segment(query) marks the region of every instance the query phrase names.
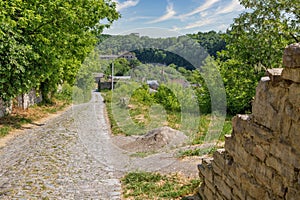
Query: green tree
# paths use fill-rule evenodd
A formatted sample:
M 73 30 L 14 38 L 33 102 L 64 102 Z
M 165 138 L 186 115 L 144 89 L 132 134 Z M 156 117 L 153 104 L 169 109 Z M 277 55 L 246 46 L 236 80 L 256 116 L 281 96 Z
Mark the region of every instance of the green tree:
M 4 86 L 0 86 L 0 99 L 8 100 L 21 93 L 26 92 L 33 87 L 41 89 L 44 100 L 49 100 L 49 94 L 55 92 L 58 84 L 65 82 L 73 84 L 78 71 L 83 61 L 87 55 L 93 48 L 97 41 L 97 36 L 115 20 L 118 19 L 119 15 L 115 8 L 115 4 L 110 1 L 98 0 L 89 0 L 67 1 L 59 0 L 47 1 L 43 0 L 27 1 L 12 0 L 10 1 L 1 1 L 0 22 L 0 53 L 1 57 L 0 70 L 1 83 L 4 82 Z M 110 23 L 104 25 L 98 21 L 105 19 Z
M 283 0 L 268 0 L 264 1 L 244 0 L 240 0 L 240 3 L 251 11 L 243 13 L 235 19 L 229 30 L 226 40 L 227 46 L 231 57 L 251 66 L 263 68 L 280 67 L 281 63 L 282 53 L 285 46 L 291 43 L 299 42 L 300 38 L 300 5 L 299 0 L 291 0 L 287 1 Z
M 196 34 L 188 34 L 188 36 L 198 41 L 201 46 L 209 53 L 209 55 L 216 57 L 217 56 L 217 52 L 224 50 L 226 45 L 225 41 L 223 38 L 224 34 L 222 33 L 218 33 L 214 31 L 211 31 L 207 32 L 199 32 Z
M 219 60 L 217 61 L 224 85 L 226 93 L 227 103 L 227 111 L 230 115 L 234 115 L 240 113 L 244 113 L 251 112 L 251 103 L 255 94 L 255 89 L 260 78 L 264 72 L 257 70 L 246 65 L 242 64 L 238 61 L 233 59 L 229 59 L 224 62 Z

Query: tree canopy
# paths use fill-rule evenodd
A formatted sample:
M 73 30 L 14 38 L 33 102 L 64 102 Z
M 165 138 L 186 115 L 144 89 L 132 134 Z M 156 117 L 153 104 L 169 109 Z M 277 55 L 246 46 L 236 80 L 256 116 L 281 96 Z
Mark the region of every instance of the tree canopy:
M 243 13 L 237 18 L 236 18 L 228 31 L 226 42 L 230 57 L 237 59 L 245 64 L 266 68 L 275 67 L 279 67 L 281 64 L 282 53 L 284 48 L 289 44 L 300 41 L 300 5 L 299 0 L 291 0 L 287 1 L 283 0 L 268 0 L 264 1 L 244 0 L 240 0 L 240 2 L 244 7 L 248 9 L 248 12 Z
M 87 55 L 93 48 L 97 41 L 97 36 L 115 20 L 119 18 L 119 13 L 115 10 L 116 4 L 108 0 L 85 0 L 69 1 L 59 0 L 47 1 L 43 0 L 27 1 L 12 0 L 10 1 L 0 1 L 1 10 L 0 13 L 0 78 L 0 98 L 6 101 L 33 88 L 41 90 L 44 98 L 47 99 L 48 94 L 56 90 L 57 85 L 63 82 L 73 83 L 81 64 Z M 108 23 L 100 23 L 100 20 L 104 20 Z

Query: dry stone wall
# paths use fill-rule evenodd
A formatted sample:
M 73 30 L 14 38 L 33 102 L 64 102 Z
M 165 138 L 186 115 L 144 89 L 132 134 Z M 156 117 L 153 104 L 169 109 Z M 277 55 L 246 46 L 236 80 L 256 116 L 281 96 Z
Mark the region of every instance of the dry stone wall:
M 284 69 L 271 69 L 266 72 L 268 76 L 262 78 L 256 90 L 256 94 L 252 109 L 252 115 L 237 115 L 233 120 L 233 130 L 232 135 L 226 137 L 224 149 L 220 149 L 214 153 L 213 158 L 203 159 L 202 164 L 198 165 L 200 178 L 204 179 L 199 191 L 203 199 L 213 200 L 218 199 L 235 199 L 239 200 L 266 199 L 285 199 L 287 200 L 300 199 L 300 43 L 289 46 L 285 49 L 283 59 Z
M 35 90 L 33 89 L 29 92 L 24 94 L 17 97 L 16 100 L 16 106 L 21 108 L 26 109 L 31 106 L 41 102 L 42 100 L 42 95 Z
M 41 102 L 42 100 L 42 95 L 37 93 L 36 90 L 32 89 L 31 91 L 25 94 L 21 95 L 18 96 L 14 101 L 6 102 L 6 103 L 0 99 L 0 117 L 2 117 L 7 114 L 10 114 L 12 111 L 13 106 L 19 107 L 25 109 L 33 105 Z
M 4 101 L 0 99 L 0 117 L 2 117 L 6 115 L 7 114 L 11 113 L 12 109 L 12 103 L 10 102 L 4 102 Z

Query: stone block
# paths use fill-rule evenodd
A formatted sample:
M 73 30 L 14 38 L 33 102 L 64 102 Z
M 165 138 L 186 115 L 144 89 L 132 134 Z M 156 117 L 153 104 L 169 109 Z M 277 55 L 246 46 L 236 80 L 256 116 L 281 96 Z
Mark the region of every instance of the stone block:
M 214 194 L 209 188 L 205 187 L 204 190 L 203 195 L 204 193 L 204 198 L 202 199 L 206 199 L 209 200 L 214 199 Z
M 274 170 L 268 167 L 263 163 L 259 163 L 257 166 L 257 168 L 255 170 L 254 177 L 257 181 L 259 183 L 262 185 L 264 185 L 267 189 L 271 189 L 270 184 L 272 178 L 274 173 Z
M 229 170 L 228 171 L 228 175 L 232 181 L 233 179 L 236 185 L 237 184 L 238 186 L 239 182 L 239 178 L 237 174 L 237 163 L 234 162 L 231 166 Z
M 256 145 L 253 147 L 253 155 L 255 156 L 263 162 L 264 162 L 266 158 L 266 154 L 264 148 L 263 150 L 262 146 Z
M 275 142 L 274 140 L 274 142 L 270 144 L 270 152 L 274 157 L 278 158 L 284 162 L 285 161 L 289 159 L 287 158 L 291 155 L 292 149 L 292 148 L 289 144 L 285 144 L 281 142 Z
M 283 54 L 283 65 L 288 68 L 296 68 L 300 67 L 300 43 L 295 43 L 297 44 L 292 44 L 286 47 Z
M 300 106 L 300 84 L 296 83 L 294 83 L 290 85 L 288 89 L 289 89 L 288 95 L 288 99 L 291 104 L 292 104 L 294 108 L 299 110 Z
M 241 200 L 245 199 L 245 193 L 239 186 L 235 185 L 233 185 L 232 188 L 232 190 L 233 188 L 232 193 L 240 199 L 243 199 Z
M 231 199 L 232 193 L 232 188 L 228 186 L 224 180 L 223 180 L 221 176 L 216 176 L 214 177 L 215 185 L 216 186 L 218 191 L 221 195 L 225 197 L 225 199 Z
M 276 170 L 276 173 L 283 178 L 284 185 L 289 185 L 292 181 L 293 183 L 294 177 L 294 168 L 290 166 L 283 163 L 282 162 L 281 160 L 272 156 L 271 156 L 266 159 L 266 165 Z
M 299 200 L 300 194 L 300 190 L 299 188 L 289 187 L 288 186 L 286 197 L 285 195 L 285 199 L 290 200 Z
M 230 186 L 231 186 L 235 184 L 235 180 L 229 176 L 224 176 L 223 179 L 226 184 Z
M 224 172 L 224 168 L 222 166 L 222 168 L 218 166 L 214 161 L 212 164 L 212 166 L 213 172 L 218 175 L 222 176 Z
M 236 139 L 232 137 L 228 138 L 230 137 L 226 138 L 225 139 L 225 144 L 224 146 L 228 153 L 228 154 L 232 155 L 236 153 L 235 148 L 236 144 L 237 144 L 235 140 L 233 139 Z
M 245 130 L 248 134 L 253 140 L 256 144 L 260 144 L 263 147 L 265 151 L 269 151 L 264 148 L 268 148 L 268 146 L 270 143 L 275 137 L 275 135 L 273 131 L 259 124 L 252 122 L 254 123 L 249 123 Z
M 278 142 L 276 143 L 272 143 L 270 147 L 270 153 L 274 155 L 273 156 L 278 158 L 281 159 L 284 164 L 295 168 L 300 169 L 300 155 L 295 152 L 295 150 L 293 150 L 293 146 L 289 145 L 291 144 L 286 144 Z
M 213 177 L 212 168 L 211 164 L 202 164 L 198 165 L 198 167 L 199 173 L 201 178 L 206 180 L 210 182 L 213 182 Z
M 210 190 L 211 191 L 214 193 L 215 193 L 215 189 L 214 182 L 211 182 L 206 179 L 205 180 L 205 187 L 208 187 Z
M 289 133 L 290 142 L 292 147 L 293 148 L 296 155 L 300 155 L 300 147 L 299 143 L 300 139 L 300 123 L 298 122 L 292 122 L 291 127 Z
M 266 195 L 267 192 L 263 186 L 258 184 L 254 179 L 246 174 L 245 174 L 241 177 L 242 181 L 242 185 L 241 183 L 242 189 L 247 193 L 246 200 L 249 196 L 255 199 L 265 199 Z
M 296 83 L 300 83 L 300 68 L 285 68 L 282 73 L 282 79 L 288 80 L 292 81 Z
M 278 82 L 282 80 L 281 73 L 282 75 L 283 68 L 274 68 L 270 69 L 266 69 L 268 70 L 266 72 L 270 79 L 273 83 L 276 82 Z
M 8 102 L 4 102 L 4 101 L 0 99 L 0 118 L 6 115 L 11 113 L 12 111 L 12 101 Z
M 288 90 L 287 86 L 284 84 L 280 84 L 277 86 L 272 86 L 272 84 L 268 81 L 261 81 L 256 89 L 256 95 L 254 100 L 252 109 L 253 117 L 255 122 L 264 126 L 276 132 L 280 132 L 280 122 L 282 118 L 282 117 L 281 113 L 284 108 L 284 102 L 285 102 L 287 98 Z
M 283 184 L 283 182 L 282 178 L 278 175 L 276 173 L 271 181 L 271 186 L 272 192 L 276 195 L 280 197 L 283 197 L 285 193 L 285 188 Z
M 211 162 L 213 163 L 219 167 L 224 169 L 225 167 L 226 160 L 225 159 L 225 149 L 218 149 L 215 153 L 214 151 L 214 156 L 213 154 L 214 160 Z
M 299 108 L 295 108 L 289 101 L 287 101 L 284 106 L 284 113 L 286 116 L 283 120 L 283 123 L 288 125 L 290 124 L 290 120 L 299 121 L 300 117 L 300 112 Z M 284 121 L 284 119 L 285 119 L 287 120 Z
M 232 120 L 233 132 L 233 137 L 235 137 L 235 134 L 241 134 L 245 132 L 245 128 L 247 124 L 251 119 L 252 118 L 248 115 L 239 115 L 235 116 Z
M 217 193 L 215 197 L 215 200 L 227 200 L 225 197 L 218 193 Z

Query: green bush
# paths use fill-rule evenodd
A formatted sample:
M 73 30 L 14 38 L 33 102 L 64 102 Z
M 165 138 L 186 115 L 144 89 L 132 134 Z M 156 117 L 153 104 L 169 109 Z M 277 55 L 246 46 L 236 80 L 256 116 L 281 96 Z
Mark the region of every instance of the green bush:
M 64 100 L 68 102 L 71 102 L 72 100 L 72 95 L 73 91 L 71 90 L 73 90 L 72 85 L 71 87 L 68 83 L 64 83 L 62 86 L 62 88 L 60 92 L 56 93 L 55 97 L 60 100 Z
M 163 85 L 160 85 L 157 91 L 154 96 L 155 100 L 156 103 L 160 104 L 168 111 L 179 112 L 181 111 L 181 107 L 180 103 L 175 95 L 172 91 L 171 89 L 170 89 L 166 86 L 162 84 Z

